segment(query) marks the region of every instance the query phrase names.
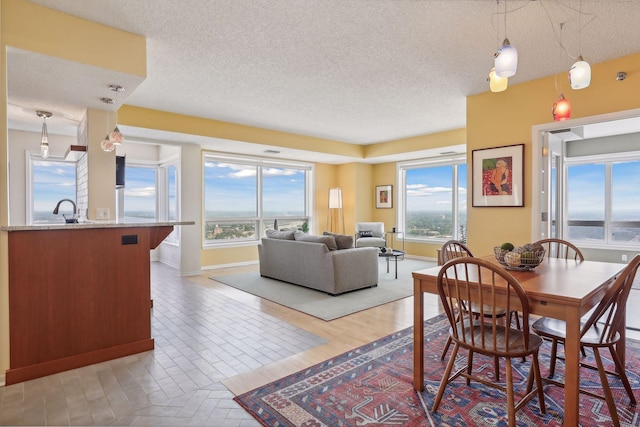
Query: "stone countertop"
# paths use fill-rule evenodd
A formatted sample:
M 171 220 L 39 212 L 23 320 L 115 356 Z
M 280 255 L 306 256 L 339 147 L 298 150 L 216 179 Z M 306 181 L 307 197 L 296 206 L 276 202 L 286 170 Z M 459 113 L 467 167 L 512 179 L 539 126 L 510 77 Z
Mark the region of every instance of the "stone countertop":
M 88 221 L 84 222 L 67 224 L 65 223 L 58 223 L 52 224 L 50 223 L 38 225 L 26 225 L 4 226 L 0 227 L 0 231 L 34 231 L 57 230 L 100 229 L 109 228 L 129 228 L 152 227 L 186 225 L 195 225 L 195 221 L 177 221 L 155 222 L 135 222 L 99 221 Z

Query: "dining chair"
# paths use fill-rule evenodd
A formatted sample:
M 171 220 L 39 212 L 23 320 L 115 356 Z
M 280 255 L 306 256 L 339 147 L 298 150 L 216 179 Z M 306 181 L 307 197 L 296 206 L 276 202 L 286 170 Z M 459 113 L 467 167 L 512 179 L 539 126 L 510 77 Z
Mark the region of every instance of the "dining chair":
M 544 247 L 546 251 L 546 257 L 551 258 L 556 258 L 573 259 L 577 261 L 584 261 L 584 257 L 580 250 L 574 245 L 568 241 L 556 238 L 546 238 L 548 239 L 543 239 L 536 242 L 533 244 L 538 244 Z
M 462 242 L 455 240 L 449 240 L 443 244 L 440 250 L 439 257 L 440 264 L 442 265 L 450 260 L 463 257 L 473 257 L 473 255 L 469 248 Z M 485 317 L 491 317 L 494 315 L 492 309 L 485 307 L 481 310 L 477 304 L 473 303 L 471 307 L 472 311 L 476 313 L 476 317 L 482 316 Z M 518 313 L 516 310 L 509 312 L 508 320 L 510 325 L 514 316 L 515 316 L 517 329 L 520 329 L 520 322 Z M 444 360 L 452 341 L 451 337 L 448 337 L 441 354 L 441 360 Z M 494 358 L 495 377 L 496 381 L 499 381 L 499 357 Z M 502 318 L 506 316 L 507 311 L 498 309 L 495 313 L 496 316 Z
M 636 255 L 614 282 L 595 309 L 586 320 L 581 321 L 580 336 L 581 347 L 591 348 L 594 354 L 596 366 L 581 363 L 579 366 L 599 371 L 604 397 L 581 388 L 580 392 L 606 401 L 614 425 L 619 427 L 619 419 L 607 375 L 617 376 L 623 384 L 632 404 L 637 404 L 627 376 L 625 368 L 615 346 L 621 337 L 621 332 L 625 327 L 625 321 L 626 303 L 637 271 L 640 264 L 640 255 Z M 555 370 L 557 347 L 559 343 L 564 343 L 566 326 L 564 321 L 544 317 L 535 321 L 532 326 L 533 331 L 539 335 L 552 340 L 552 345 L 550 365 L 550 376 L 544 380 L 562 387 L 563 383 L 550 379 L 554 376 Z M 605 369 L 600 352 L 604 348 L 608 349 L 615 366 L 615 372 Z
M 471 307 L 472 302 L 481 304 L 496 313 L 500 310 L 515 310 L 517 306 L 522 313 L 523 324 L 528 325 L 529 317 L 529 301 L 521 285 L 509 272 L 497 265 L 478 258 L 466 257 L 451 260 L 444 264 L 437 277 L 437 290 L 451 327 L 449 333 L 454 345 L 452 353 L 446 368 L 434 402 L 433 412 L 437 411 L 447 385 L 460 376 L 465 377 L 468 386 L 472 380 L 505 392 L 507 396 L 507 409 L 509 426 L 516 426 L 516 412 L 527 404 L 536 395 L 542 415 L 546 410 L 539 367 L 538 354 L 542 341 L 540 337 L 530 332 L 529 328 L 517 329 L 498 323 L 498 315 L 479 320 L 474 312 L 464 308 Z M 493 357 L 505 358 L 506 383 L 492 382 L 480 373 L 473 374 L 473 353 L 478 353 Z M 526 391 L 515 392 L 514 388 L 511 358 L 532 357 L 527 382 Z M 451 375 L 460 348 L 467 350 L 467 364 Z M 515 403 L 516 396 L 521 398 Z

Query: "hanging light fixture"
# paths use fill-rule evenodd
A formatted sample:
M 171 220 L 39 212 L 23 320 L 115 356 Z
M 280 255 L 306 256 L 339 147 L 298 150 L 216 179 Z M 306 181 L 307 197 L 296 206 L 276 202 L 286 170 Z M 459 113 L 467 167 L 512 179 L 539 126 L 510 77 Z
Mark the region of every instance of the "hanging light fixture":
M 45 111 L 36 111 L 37 116 L 43 119 L 43 122 L 41 134 L 41 143 L 40 141 L 41 156 L 46 159 L 49 155 L 49 151 L 48 132 L 47 128 L 46 119 L 52 117 L 52 113 Z
M 103 151 L 107 152 L 111 152 L 115 149 L 115 145 L 113 143 L 110 138 L 110 134 L 107 133 L 105 137 L 101 142 L 101 147 Z M 101 102 L 110 105 L 116 103 L 113 99 L 105 97 L 100 98 Z M 109 128 L 109 113 L 107 110 L 106 115 L 106 127 L 108 133 Z
M 498 77 L 510 77 L 516 74 L 518 57 L 516 48 L 511 45 L 506 35 L 507 34 L 506 27 L 506 19 L 507 11 L 506 0 L 505 1 L 504 25 L 505 29 L 505 38 L 502 45 L 494 55 L 494 60 L 495 72 Z
M 570 67 L 569 74 L 569 79 L 572 89 L 576 90 L 585 88 L 590 85 L 591 75 L 591 70 L 590 66 L 583 58 L 581 54 L 578 57 L 576 62 Z M 579 9 L 579 30 L 578 39 L 580 51 L 581 51 L 581 45 L 582 37 L 581 39 L 582 23 L 582 0 L 580 0 Z
M 109 138 L 113 145 L 121 145 L 123 141 L 123 136 L 116 123 L 114 130 L 109 134 Z M 123 86 L 117 85 L 110 85 L 109 88 L 112 91 L 116 93 L 116 99 L 118 93 L 126 91 Z
M 491 92 L 501 92 L 507 89 L 508 85 L 508 77 L 500 77 L 496 75 L 495 68 L 492 68 L 489 74 L 489 83 Z
M 570 103 L 561 93 L 558 99 L 553 105 L 552 110 L 554 121 L 562 121 L 570 119 Z

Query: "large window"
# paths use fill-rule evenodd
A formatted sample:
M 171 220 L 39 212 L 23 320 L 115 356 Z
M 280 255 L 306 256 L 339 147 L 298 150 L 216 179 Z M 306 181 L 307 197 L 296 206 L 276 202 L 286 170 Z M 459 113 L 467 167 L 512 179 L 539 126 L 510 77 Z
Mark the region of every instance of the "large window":
M 52 213 L 58 201 L 65 199 L 76 200 L 76 163 L 53 158 L 43 159 L 35 155 L 30 157 L 31 179 L 31 199 L 30 223 L 34 224 L 50 222 L 59 222 L 64 223 L 63 213 L 71 214 L 73 211 L 72 205 L 66 202 L 61 204 L 58 216 Z
M 640 241 L 640 172 L 640 153 L 623 155 L 603 156 L 566 159 L 566 189 L 567 195 L 566 212 L 567 239 L 585 244 L 606 245 L 637 246 Z
M 157 212 L 157 168 L 144 166 L 126 165 L 125 173 L 126 179 L 126 184 L 124 190 L 124 216 L 126 221 L 146 221 L 158 219 Z
M 398 164 L 400 184 L 398 218 L 400 229 L 405 231 L 405 239 L 440 242 L 452 239 L 466 241 L 466 209 L 467 193 L 466 189 L 467 173 L 465 158 L 463 156 L 444 160 L 428 160 L 417 162 L 407 162 Z
M 274 223 L 277 219 L 279 228 L 303 229 L 309 220 L 311 165 L 278 163 L 246 158 L 225 158 L 207 154 L 204 158 L 204 216 L 205 220 L 204 239 L 206 244 L 255 241 L 264 234 L 265 230 L 274 227 Z

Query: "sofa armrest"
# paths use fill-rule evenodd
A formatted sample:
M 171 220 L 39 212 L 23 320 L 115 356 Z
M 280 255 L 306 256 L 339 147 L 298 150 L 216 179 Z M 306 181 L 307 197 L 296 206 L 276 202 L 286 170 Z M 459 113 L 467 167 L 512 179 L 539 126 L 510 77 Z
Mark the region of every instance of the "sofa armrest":
M 336 284 L 336 288 L 341 292 L 366 286 L 371 286 L 378 283 L 378 249 L 373 247 L 361 247 L 334 251 L 329 254 L 332 258 Z

